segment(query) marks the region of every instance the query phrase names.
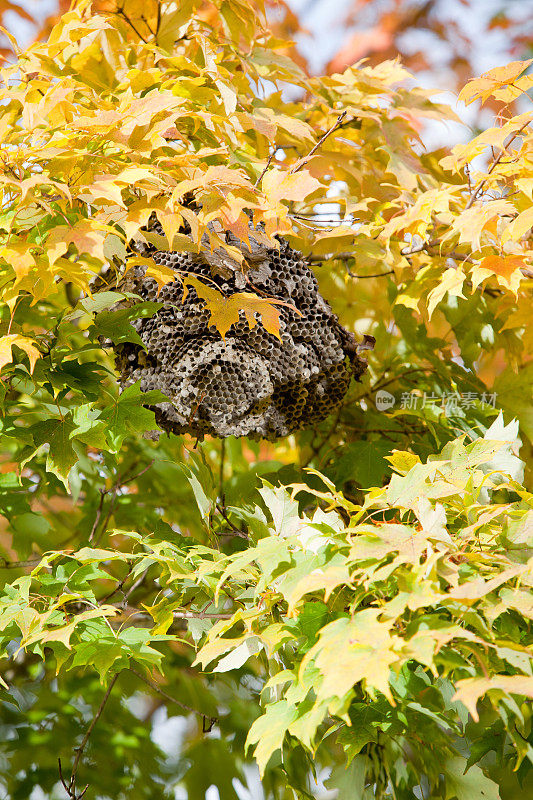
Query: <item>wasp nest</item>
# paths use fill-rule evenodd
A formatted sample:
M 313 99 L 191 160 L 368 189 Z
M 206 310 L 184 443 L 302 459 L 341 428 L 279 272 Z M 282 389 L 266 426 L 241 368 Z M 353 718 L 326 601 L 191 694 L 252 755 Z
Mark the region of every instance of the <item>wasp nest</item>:
M 152 246 L 136 246 L 144 255 L 175 270 L 178 275 L 193 274 L 213 286 L 213 282 L 227 296 L 241 290 L 256 291 L 260 297 L 280 299 L 287 305 L 279 305 L 281 340 L 266 331 L 259 320 L 251 329 L 243 313 L 223 339 L 216 328 L 208 325 L 210 314 L 192 286 L 184 295 L 182 282 L 178 279 L 159 290 L 155 280 L 146 277 L 146 267 L 135 267 L 129 274 L 127 288 L 143 298 L 164 304 L 154 317 L 137 320 L 133 323 L 147 350 L 128 342 L 117 347 L 117 364 L 123 387 L 140 380 L 141 391 L 158 389 L 170 399 L 154 407 L 159 426 L 167 432 L 274 439 L 319 422 L 340 405 L 346 393 L 352 376 L 358 379 L 366 367 L 366 362 L 358 356 L 358 350 L 368 348 L 368 342 L 358 345 L 353 335 L 345 330 L 319 292 L 316 278 L 302 256 L 281 239 L 278 250 L 262 245 L 251 237 L 251 253 L 229 233 L 226 238 L 250 257 L 246 279 L 239 269 L 220 269 L 216 254 L 207 251 L 199 254 L 161 251 Z

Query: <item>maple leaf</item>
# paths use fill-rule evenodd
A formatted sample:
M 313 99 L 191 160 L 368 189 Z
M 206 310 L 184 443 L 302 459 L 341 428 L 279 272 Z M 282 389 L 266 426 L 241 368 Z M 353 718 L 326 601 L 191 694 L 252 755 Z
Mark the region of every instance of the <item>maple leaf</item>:
M 507 241 L 512 240 L 517 241 L 533 227 L 533 208 L 529 207 L 518 215 L 506 228 L 502 234 L 501 241 L 504 245 Z
M 162 287 L 172 282 L 180 280 L 180 276 L 176 273 L 174 269 L 164 264 L 158 264 L 152 259 L 142 257 L 137 255 L 128 259 L 127 264 L 127 269 L 137 266 L 142 266 L 146 270 L 145 274 L 147 278 L 151 278 L 155 280 L 158 286 L 158 294 Z
M 119 181 L 112 175 L 95 177 L 91 184 L 86 187 L 83 192 L 79 193 L 78 197 L 85 200 L 94 205 L 99 205 L 102 201 L 107 204 L 111 204 L 125 209 L 126 206 L 122 197 L 122 191 L 124 187 L 119 185 Z
M 0 251 L 0 255 L 12 268 L 15 273 L 16 279 L 13 286 L 15 286 L 23 280 L 35 266 L 35 259 L 30 250 L 35 246 L 33 244 L 24 242 L 15 242 L 10 246 L 3 247 Z
M 290 306 L 286 302 L 273 299 L 261 298 L 250 292 L 239 292 L 227 297 L 216 289 L 207 285 L 193 276 L 189 276 L 185 279 L 186 283 L 193 286 L 197 293 L 205 302 L 207 307 L 211 314 L 208 324 L 217 328 L 223 339 L 232 325 L 237 323 L 241 310 L 245 315 L 251 329 L 257 324 L 255 313 L 260 314 L 263 327 L 269 332 L 281 340 L 280 331 L 280 313 L 276 306 Z
M 48 419 L 38 423 L 32 427 L 32 433 L 37 450 L 46 444 L 49 448 L 46 463 L 46 470 L 55 475 L 64 485 L 69 492 L 68 478 L 70 471 L 79 458 L 72 444 L 72 435 L 76 427 L 70 418 L 62 419 Z
M 342 618 L 328 624 L 321 630 L 319 640 L 303 659 L 302 666 L 312 659 L 316 668 L 320 670 L 323 677 L 320 687 L 316 688 L 318 699 L 328 700 L 333 697 L 341 697 L 360 681 L 364 680 L 367 687 L 377 689 L 393 702 L 389 681 L 391 665 L 398 660 L 398 655 L 395 651 L 395 638 L 389 634 L 391 623 L 387 621 L 378 621 L 379 612 L 374 609 L 366 609 L 357 613 L 352 621 Z M 343 659 L 338 657 L 342 651 Z
M 67 251 L 70 244 L 74 244 L 79 254 L 88 254 L 94 256 L 104 263 L 106 259 L 104 254 L 105 232 L 116 233 L 116 231 L 110 227 L 99 223 L 94 220 L 81 220 L 72 226 L 61 225 L 53 228 L 48 238 L 46 246 L 51 266 Z
M 33 372 L 36 362 L 42 355 L 35 346 L 34 341 L 18 334 L 8 334 L 0 338 L 0 371 L 7 363 L 12 363 L 13 359 L 12 347 L 15 346 L 24 351 L 28 357 L 30 364 L 30 372 Z
M 533 63 L 533 59 L 529 59 L 525 61 L 517 61 L 511 62 L 504 66 L 492 69 L 485 73 L 480 77 L 472 80 L 468 82 L 459 94 L 458 99 L 463 101 L 467 106 L 478 98 L 484 103 L 495 91 L 511 84 Z
M 527 269 L 527 266 L 521 257 L 516 255 L 503 256 L 497 255 L 489 255 L 482 259 L 479 265 L 475 265 L 472 270 L 472 281 L 474 289 L 483 281 L 492 275 L 496 276 L 499 284 L 505 288 L 508 288 L 516 295 L 522 275 L 521 269 Z
M 475 721 L 479 720 L 476 707 L 480 697 L 490 690 L 498 690 L 507 694 L 513 694 L 522 695 L 533 699 L 533 677 L 527 676 L 519 676 L 493 675 L 495 676 L 484 678 L 470 678 L 458 681 L 456 685 L 457 690 L 452 700 L 455 701 L 460 700 L 467 708 Z
M 312 176 L 308 171 L 304 170 L 298 172 L 292 173 L 276 169 L 272 169 L 265 174 L 262 180 L 262 190 L 272 205 L 278 205 L 282 200 L 291 201 L 301 201 L 303 200 L 322 186 L 321 182 Z
M 81 623 L 93 619 L 112 616 L 116 614 L 117 610 L 110 606 L 104 606 L 99 608 L 87 610 L 76 615 L 73 621 L 64 626 L 47 630 L 34 634 L 22 644 L 26 647 L 38 641 L 48 645 L 51 642 L 61 642 L 67 649 L 71 650 L 72 646 L 70 642 L 71 637 L 76 627 Z
M 464 297 L 462 290 L 466 276 L 461 269 L 448 268 L 444 273 L 441 282 L 428 294 L 428 316 L 431 318 L 435 309 L 447 294 L 453 296 Z
M 102 413 L 100 419 L 107 425 L 107 435 L 112 449 L 117 452 L 128 435 L 134 432 L 143 432 L 157 429 L 154 412 L 144 406 L 168 400 L 160 391 L 141 392 L 139 387 L 140 381 L 126 388 Z
M 285 700 L 281 700 L 268 706 L 264 715 L 255 720 L 248 733 L 246 744 L 246 748 L 253 744 L 257 743 L 254 753 L 261 775 L 263 774 L 267 763 L 272 753 L 281 748 L 286 733 L 291 723 L 295 721 L 298 715 L 297 708 Z
M 480 767 L 475 764 L 468 768 L 468 762 L 463 757 L 455 757 L 447 760 L 442 767 L 446 781 L 446 800 L 501 800 L 498 784 L 488 778 Z
M 498 199 L 479 207 L 475 205 L 470 208 L 463 211 L 455 217 L 448 236 L 455 232 L 460 233 L 459 243 L 471 245 L 473 250 L 479 250 L 481 246 L 481 235 L 486 229 L 492 232 L 499 217 L 506 214 L 513 214 L 515 210 L 514 206 L 508 200 Z

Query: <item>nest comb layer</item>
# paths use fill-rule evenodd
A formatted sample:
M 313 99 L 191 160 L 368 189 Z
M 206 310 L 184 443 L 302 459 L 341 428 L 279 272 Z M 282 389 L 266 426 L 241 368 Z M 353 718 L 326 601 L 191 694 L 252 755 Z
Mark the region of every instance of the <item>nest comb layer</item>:
M 358 379 L 367 363 L 356 354 L 360 347 L 351 333 L 345 330 L 319 292 L 315 276 L 301 255 L 281 239 L 279 249 L 256 248 L 251 268 L 247 271 L 247 290 L 257 289 L 260 295 L 285 301 L 288 305 L 276 306 L 280 312 L 280 340 L 265 330 L 259 319 L 251 329 L 242 313 L 223 339 L 215 328 L 208 326 L 210 314 L 192 286 L 183 298 L 183 285 L 179 279 L 166 285 L 158 292 L 156 281 L 146 277 L 145 267 L 136 267 L 128 273 L 127 289 L 164 305 L 153 317 L 136 320 L 133 324 L 146 347 L 126 343 L 116 347 L 116 361 L 123 387 L 140 380 L 141 391 L 158 389 L 171 400 L 154 407 L 158 424 L 164 431 L 202 436 L 207 433 L 218 437 L 237 436 L 274 439 L 319 422 L 340 405 L 346 393 L 352 376 Z M 144 255 L 181 273 L 193 274 L 213 285 L 213 281 L 226 296 L 242 290 L 243 274 L 238 271 L 217 274 L 209 255 L 159 251 L 155 248 L 142 246 Z

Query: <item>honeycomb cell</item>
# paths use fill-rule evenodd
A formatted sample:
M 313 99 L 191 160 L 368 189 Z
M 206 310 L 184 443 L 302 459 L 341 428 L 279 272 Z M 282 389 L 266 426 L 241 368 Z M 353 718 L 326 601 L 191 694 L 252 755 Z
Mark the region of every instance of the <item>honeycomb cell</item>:
M 167 432 L 224 437 L 231 435 L 273 439 L 320 422 L 342 403 L 352 377 L 359 379 L 367 364 L 358 354 L 358 345 L 354 337 L 340 325 L 328 304 L 319 293 L 316 278 L 303 257 L 280 238 L 279 249 L 257 246 L 245 286 L 242 272 L 219 275 L 202 253 L 164 252 L 144 243 L 132 245 L 133 249 L 174 270 L 177 279 L 158 290 L 157 282 L 146 277 L 146 267 L 138 266 L 129 271 L 123 289 L 163 305 L 154 317 L 137 319 L 134 325 L 146 349 L 128 342 L 116 346 L 116 365 L 123 388 L 140 379 L 142 392 L 158 388 L 169 400 L 154 407 L 158 425 Z M 210 314 L 192 286 L 184 295 L 182 279 L 187 274 L 205 278 L 228 296 L 239 291 L 256 291 L 258 296 L 283 300 L 289 306 L 279 306 L 281 340 L 266 331 L 258 317 L 252 329 L 242 312 L 223 339 L 209 323 Z M 162 235 L 160 224 L 153 218 L 148 226 Z M 226 240 L 235 246 L 236 238 L 229 233 Z

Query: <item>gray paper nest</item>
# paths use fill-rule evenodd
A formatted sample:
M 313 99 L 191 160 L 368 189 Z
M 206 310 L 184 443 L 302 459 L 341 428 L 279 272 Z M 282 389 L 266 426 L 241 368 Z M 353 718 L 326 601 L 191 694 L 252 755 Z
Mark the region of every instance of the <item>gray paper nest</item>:
M 222 249 L 197 254 L 163 251 L 147 243 L 134 245 L 137 252 L 182 274 L 189 273 L 216 286 L 227 296 L 239 291 L 256 291 L 260 297 L 283 300 L 288 305 L 279 305 L 281 340 L 266 331 L 260 321 L 251 329 L 243 313 L 223 339 L 215 327 L 208 326 L 210 314 L 192 286 L 183 298 L 183 283 L 179 279 L 164 286 L 159 293 L 157 283 L 146 275 L 146 267 L 138 266 L 129 271 L 123 288 L 163 305 L 154 317 L 137 320 L 133 323 L 147 350 L 129 342 L 116 346 L 116 363 L 123 387 L 140 380 L 141 391 L 158 389 L 172 400 L 154 406 L 158 426 L 168 432 L 225 437 L 230 436 L 275 439 L 320 422 L 341 404 L 352 378 L 359 379 L 368 364 L 357 353 L 372 346 L 371 336 L 359 345 L 354 336 L 343 328 L 329 306 L 319 293 L 316 278 L 303 257 L 280 238 L 278 250 L 268 246 L 251 232 L 249 248 L 231 233 L 225 233 L 227 242 L 241 249 L 247 262 L 246 276 Z M 162 232 L 158 222 L 153 219 L 148 228 Z

